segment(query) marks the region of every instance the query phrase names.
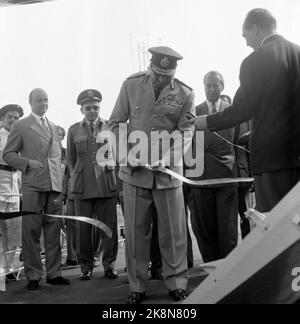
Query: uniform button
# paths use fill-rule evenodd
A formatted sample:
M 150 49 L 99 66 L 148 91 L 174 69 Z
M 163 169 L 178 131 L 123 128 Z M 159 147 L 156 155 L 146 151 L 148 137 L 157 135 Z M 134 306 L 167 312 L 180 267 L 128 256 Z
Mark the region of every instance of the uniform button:
M 156 118 L 157 118 L 157 115 L 155 114 L 151 117 Z

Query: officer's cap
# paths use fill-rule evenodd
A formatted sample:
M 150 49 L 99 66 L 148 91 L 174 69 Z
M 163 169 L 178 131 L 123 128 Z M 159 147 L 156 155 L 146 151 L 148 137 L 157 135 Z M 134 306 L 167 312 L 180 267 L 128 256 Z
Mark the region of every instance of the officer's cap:
M 92 101 L 96 101 L 100 102 L 102 101 L 102 97 L 101 93 L 97 90 L 92 89 L 88 89 L 80 93 L 77 100 L 77 104 L 82 106 L 83 105 L 88 102 Z
M 152 63 L 152 68 L 156 73 L 166 75 L 173 75 L 175 72 L 177 65 L 177 61 L 184 59 L 181 55 L 171 48 L 162 46 L 160 47 L 153 47 L 149 49 L 149 51 L 152 55 L 151 61 Z
M 15 111 L 19 113 L 19 116 L 20 118 L 23 117 L 24 113 L 23 109 L 18 105 L 14 104 L 10 104 L 5 106 L 0 109 L 0 118 L 4 117 L 7 113 L 11 111 Z

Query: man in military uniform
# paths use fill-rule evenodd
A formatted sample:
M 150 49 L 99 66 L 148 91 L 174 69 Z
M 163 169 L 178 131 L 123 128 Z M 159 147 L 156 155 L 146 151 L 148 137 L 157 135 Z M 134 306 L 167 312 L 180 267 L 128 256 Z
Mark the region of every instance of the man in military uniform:
M 145 167 L 151 161 L 140 161 L 136 161 L 121 167 L 119 175 L 123 182 L 124 190 L 125 215 L 126 261 L 130 286 L 130 293 L 127 303 L 132 304 L 139 304 L 145 297 L 145 285 L 150 257 L 151 233 L 151 219 L 155 207 L 157 214 L 160 250 L 162 254 L 164 282 L 171 295 L 176 301 L 187 298 L 187 241 L 185 212 L 182 188 L 182 183 L 159 171 L 154 172 Z M 193 127 L 184 117 L 186 113 L 194 113 L 194 95 L 192 90 L 181 82 L 174 78 L 178 60 L 184 58 L 169 47 L 156 47 L 149 50 L 152 55 L 149 71 L 136 74 L 130 77 L 124 82 L 109 122 L 111 129 L 119 139 L 119 124 L 128 122 L 129 135 L 136 131 L 143 131 L 147 136 L 148 147 L 157 144 L 151 137 L 151 133 L 165 131 L 168 135 L 175 131 L 184 132 L 192 139 Z M 170 169 L 182 175 L 182 166 L 173 165 Z M 118 161 L 122 164 L 120 155 Z
M 8 136 L 12 125 L 24 115 L 23 110 L 19 105 L 11 104 L 3 107 L 0 111 L 0 119 L 3 119 L 3 128 L 0 129 L 0 212 L 14 212 L 19 211 L 20 202 L 19 191 L 19 178 L 17 170 L 7 165 L 3 160 L 3 151 L 6 145 Z M 12 251 L 21 246 L 21 219 L 12 219 L 10 220 L 0 220 L 0 238 L 2 235 L 2 247 L 0 245 L 0 250 L 1 252 L 3 246 L 3 251 Z M 14 254 L 10 253 L 5 259 L 6 269 L 7 273 L 13 265 L 13 260 Z
M 76 215 L 99 219 L 112 230 L 112 238 L 107 237 L 103 232 L 102 240 L 103 256 L 102 261 L 105 273 L 105 277 L 109 279 L 116 279 L 118 275 L 114 268 L 118 249 L 117 216 L 116 211 L 117 191 L 115 171 L 113 167 L 98 165 L 96 158 L 98 151 L 103 144 L 97 143 L 96 139 L 98 134 L 102 131 L 108 130 L 108 123 L 99 117 L 100 107 L 102 96 L 99 91 L 91 89 L 83 91 L 79 96 L 76 103 L 81 106 L 81 111 L 85 118 L 81 121 L 70 127 L 68 134 L 67 152 L 71 173 L 71 177 L 70 190 L 75 202 Z M 78 261 L 81 267 L 81 280 L 90 280 L 92 276 L 94 257 L 92 239 L 92 225 L 77 222 L 76 227 Z

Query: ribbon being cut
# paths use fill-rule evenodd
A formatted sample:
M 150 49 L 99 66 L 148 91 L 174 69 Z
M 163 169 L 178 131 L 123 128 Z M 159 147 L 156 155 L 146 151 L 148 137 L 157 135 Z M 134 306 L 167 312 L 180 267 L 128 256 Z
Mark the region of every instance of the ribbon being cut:
M 148 165 L 145 167 L 153 172 L 162 172 L 167 174 L 181 181 L 191 185 L 203 186 L 212 185 L 222 184 L 243 183 L 250 183 L 255 180 L 252 178 L 233 178 L 215 179 L 195 181 L 189 179 L 171 170 L 164 167 L 159 166 L 154 168 Z M 56 218 L 66 219 L 70 219 L 87 223 L 95 226 L 99 228 L 105 232 L 110 238 L 112 235 L 111 229 L 106 226 L 105 224 L 98 220 L 85 217 L 81 216 L 69 216 L 42 214 L 39 215 L 43 215 Z M 19 211 L 21 212 L 5 213 L 0 213 L 0 220 L 6 220 L 15 218 L 20 217 L 24 217 L 29 216 L 33 214 L 38 214 L 28 211 Z
M 191 185 L 202 186 L 214 185 L 221 184 L 244 183 L 251 183 L 255 180 L 252 178 L 243 178 L 221 179 L 216 179 L 195 181 L 188 179 L 173 171 L 162 166 L 153 167 L 149 165 L 144 166 L 153 172 L 162 172 L 167 174 L 181 181 Z M 112 238 L 112 233 L 111 229 L 99 220 L 81 216 L 71 216 L 57 215 L 53 215 L 38 213 L 38 215 L 44 215 L 50 217 L 58 218 L 63 219 L 71 219 L 77 221 L 84 222 L 97 227 L 103 231 L 108 237 Z M 27 217 L 33 214 L 37 214 L 30 211 L 22 211 L 18 212 L 5 213 L 0 212 L 0 220 L 8 220 L 15 219 L 21 217 Z M 0 249 L 0 257 L 1 253 L 5 260 L 7 255 L 13 251 L 3 251 L 2 253 Z M 17 240 L 20 241 L 21 237 Z

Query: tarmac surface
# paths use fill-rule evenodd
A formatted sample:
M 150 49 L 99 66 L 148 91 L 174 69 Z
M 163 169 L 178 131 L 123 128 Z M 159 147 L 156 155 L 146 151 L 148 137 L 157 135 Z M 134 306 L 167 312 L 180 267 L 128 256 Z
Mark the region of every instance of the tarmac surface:
M 92 280 L 83 282 L 79 279 L 80 271 L 79 267 L 64 269 L 62 275 L 71 281 L 71 286 L 52 286 L 46 283 L 45 278 L 40 281 L 40 288 L 36 291 L 30 291 L 26 290 L 27 281 L 22 274 L 19 281 L 11 281 L 6 284 L 6 292 L 0 292 L 0 304 L 125 304 L 128 296 L 129 290 L 127 276 L 125 269 L 125 246 L 120 241 L 118 257 L 116 264 L 116 268 L 119 273 L 119 278 L 114 280 L 105 279 L 102 265 L 94 269 Z M 149 275 L 149 279 L 147 283 L 147 297 L 142 304 L 175 304 L 174 300 L 168 296 L 168 291 L 165 287 L 162 281 L 155 280 L 151 280 Z M 190 293 L 206 278 L 207 274 L 198 267 L 202 262 L 196 240 L 192 234 L 193 243 L 194 261 L 194 268 L 189 270 L 189 277 L 188 292 Z M 119 217 L 119 225 L 122 225 L 123 221 L 122 217 Z

